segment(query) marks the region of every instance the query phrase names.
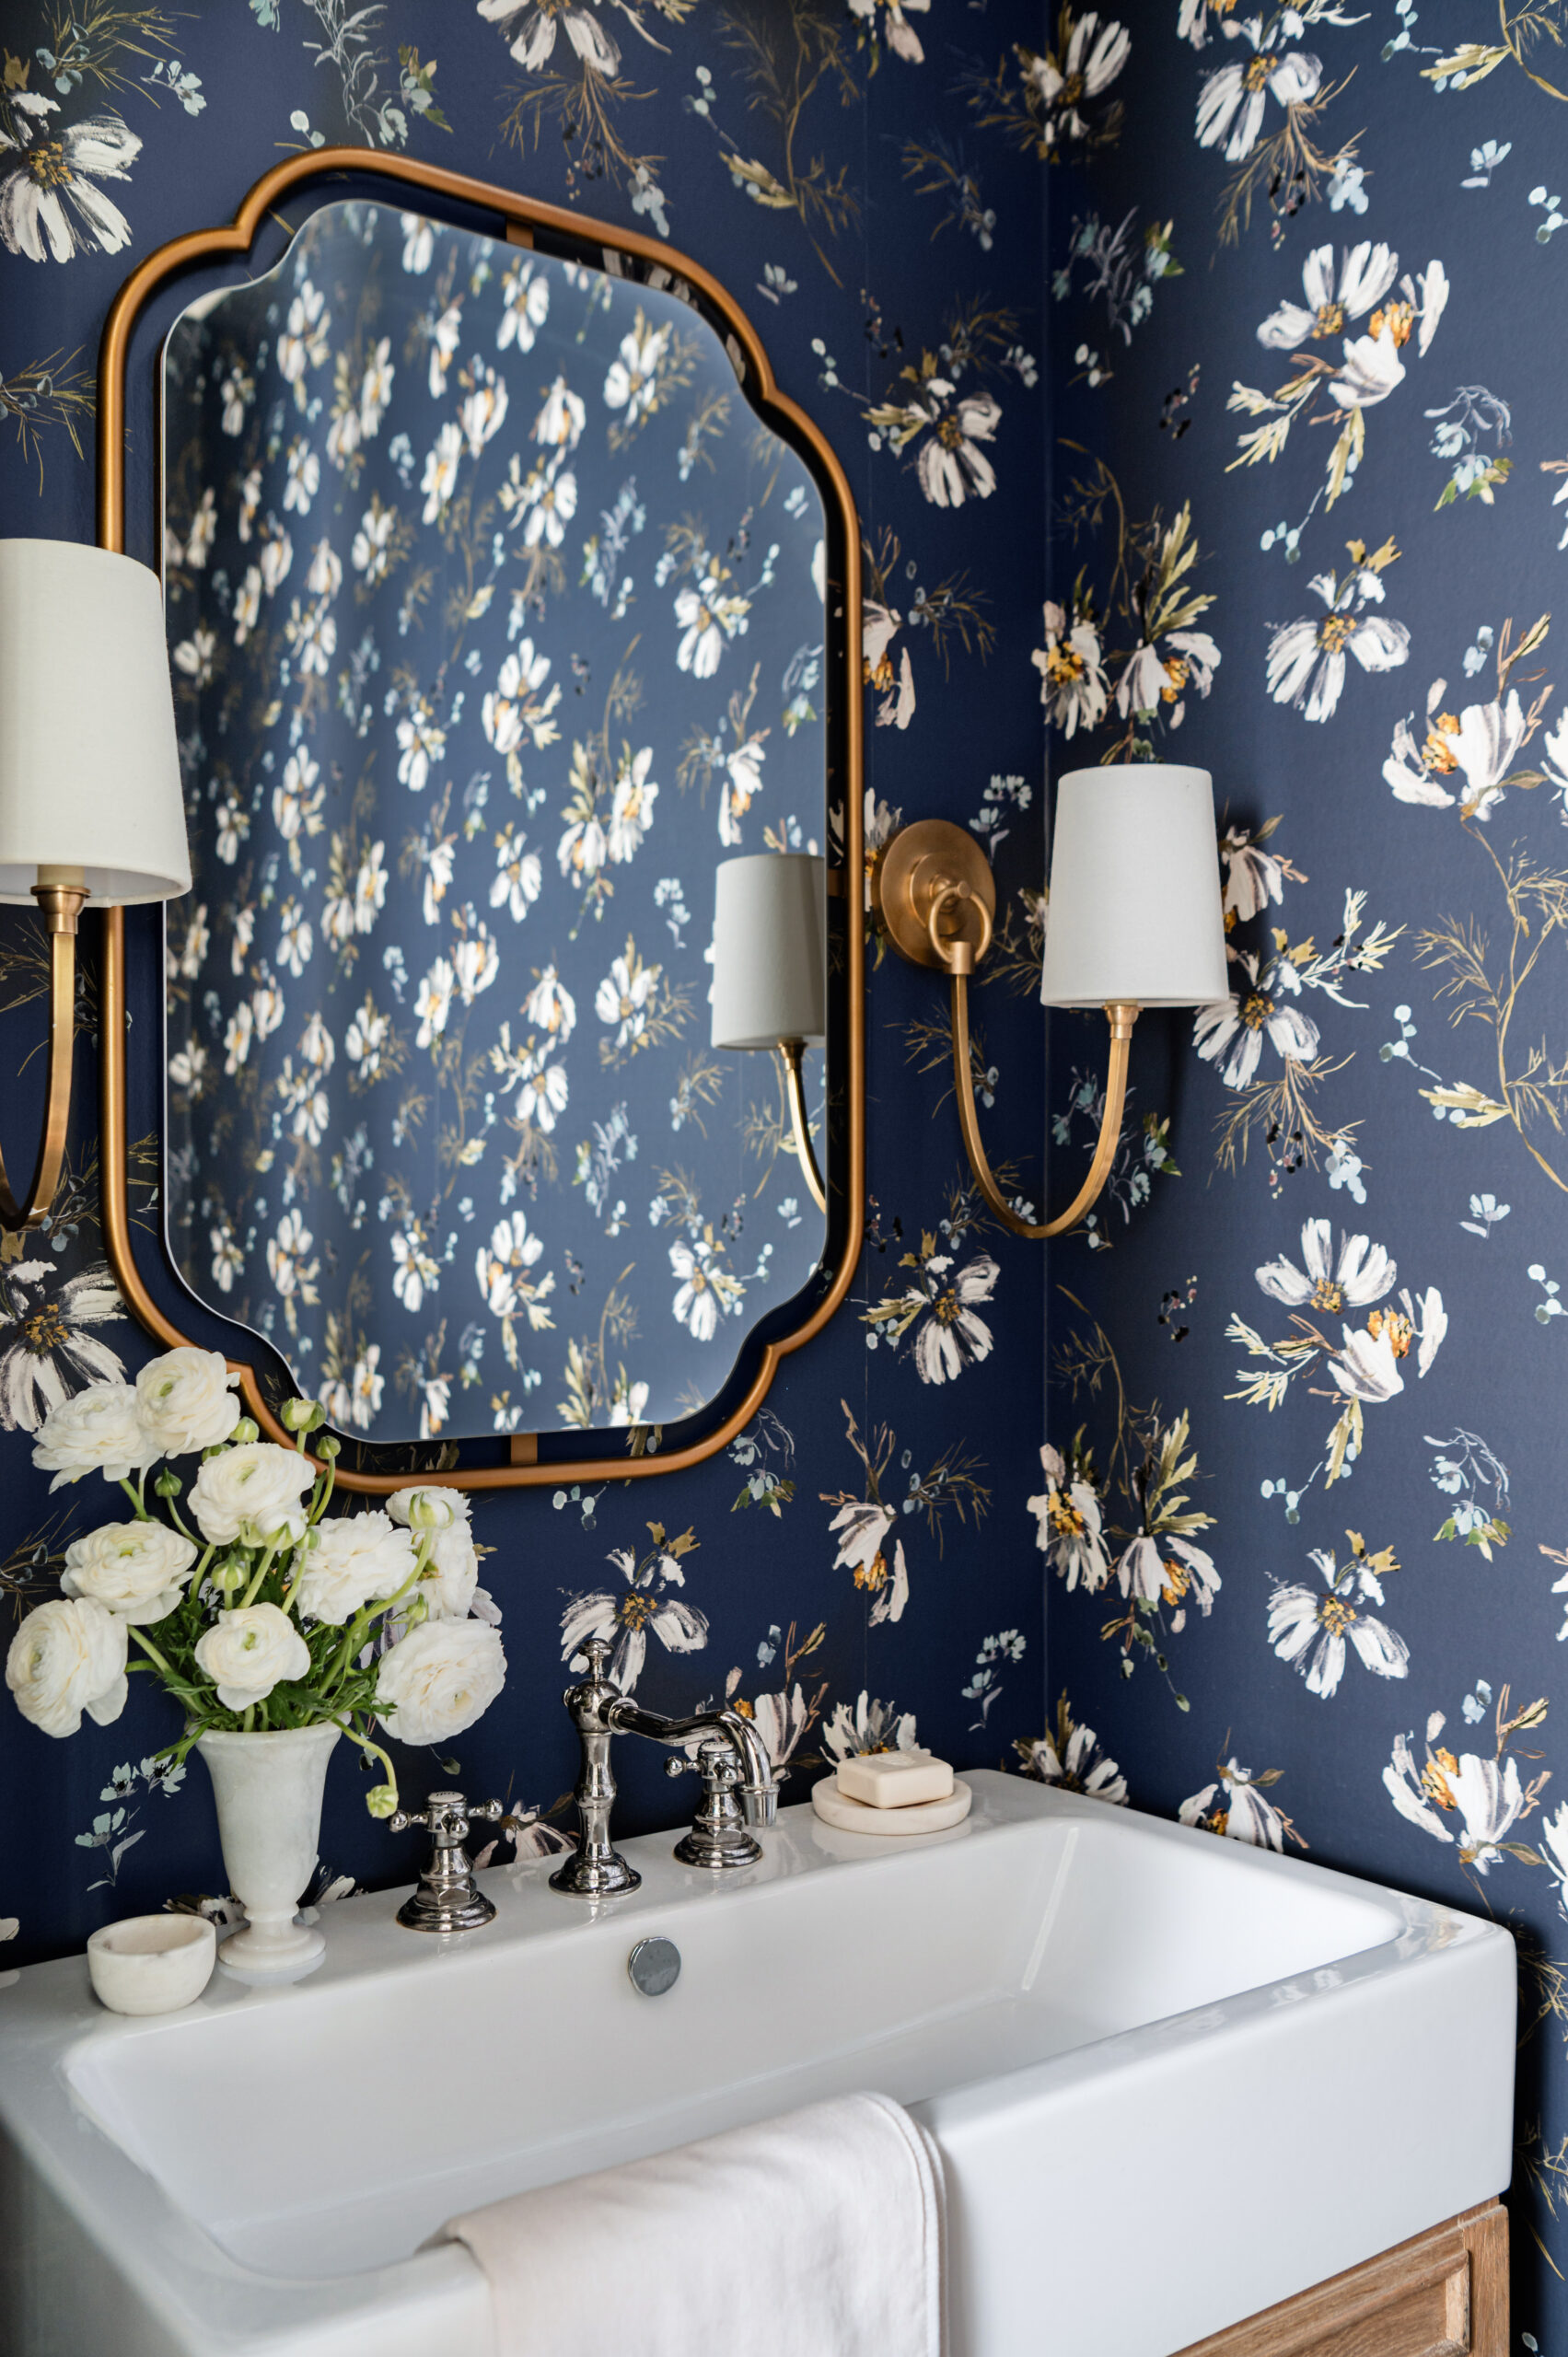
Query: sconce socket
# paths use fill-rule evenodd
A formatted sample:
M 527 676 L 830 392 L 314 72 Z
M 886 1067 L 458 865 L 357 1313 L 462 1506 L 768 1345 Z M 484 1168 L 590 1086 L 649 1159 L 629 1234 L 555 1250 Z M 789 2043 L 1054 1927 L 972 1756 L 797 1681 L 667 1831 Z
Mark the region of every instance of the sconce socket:
M 914 822 L 892 836 L 877 865 L 873 885 L 874 906 L 889 938 L 906 959 L 923 967 L 954 974 L 970 974 L 991 944 L 996 891 L 989 861 L 978 842 L 967 830 L 948 820 L 930 819 Z

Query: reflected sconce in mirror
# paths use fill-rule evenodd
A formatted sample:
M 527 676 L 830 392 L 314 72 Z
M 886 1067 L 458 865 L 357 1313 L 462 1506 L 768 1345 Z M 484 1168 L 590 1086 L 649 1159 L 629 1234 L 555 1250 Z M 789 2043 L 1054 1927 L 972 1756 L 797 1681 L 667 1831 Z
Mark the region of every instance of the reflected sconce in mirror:
M 18 538 L 0 541 L 0 901 L 23 905 L 33 900 L 43 913 L 50 939 L 50 1046 L 42 1141 L 26 1203 L 17 1204 L 0 1157 L 0 1228 L 35 1227 L 47 1216 L 59 1182 L 66 1144 L 73 1064 L 77 923 L 83 908 L 168 900 L 190 891 L 191 875 L 160 587 L 150 569 L 122 555 L 75 543 Z
M 1206 1004 L 1229 996 L 1212 784 L 1208 772 L 1164 763 L 1074 771 L 1059 781 L 1041 990 L 1043 1004 L 1066 1008 L 1102 1006 L 1109 1026 L 1109 1056 L 1100 1131 L 1089 1172 L 1076 1197 L 1060 1217 L 1040 1225 L 1025 1220 L 1006 1201 L 991 1169 L 980 1133 L 973 1087 L 968 1004 L 968 981 L 992 946 L 995 888 L 986 853 L 965 829 L 946 820 L 916 821 L 891 837 L 875 879 L 878 910 L 888 935 L 905 958 L 949 976 L 955 1087 L 964 1141 L 976 1180 L 990 1210 L 1013 1233 L 1038 1240 L 1063 1234 L 1082 1222 L 1105 1187 L 1120 1140 L 1132 1028 L 1143 1008 Z
M 826 1210 L 825 1189 L 814 1151 L 805 1094 L 803 1062 L 806 1050 L 823 1045 L 826 1030 L 825 860 L 816 855 L 770 853 L 728 860 L 716 868 L 713 948 L 712 1045 L 721 1051 L 772 1051 L 780 1057 L 793 1141 L 807 1187 L 818 1210 Z

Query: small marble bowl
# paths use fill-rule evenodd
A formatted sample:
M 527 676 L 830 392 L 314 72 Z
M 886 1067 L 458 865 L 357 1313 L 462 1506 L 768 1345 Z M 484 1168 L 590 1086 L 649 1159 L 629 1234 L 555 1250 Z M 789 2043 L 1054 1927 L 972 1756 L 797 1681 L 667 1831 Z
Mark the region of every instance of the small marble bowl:
M 128 1918 L 96 1931 L 87 1942 L 87 1958 L 92 1987 L 104 2006 L 126 2016 L 156 2014 L 185 2007 L 202 1994 L 213 1972 L 216 1951 L 215 1926 L 203 1916 L 167 1912 Z

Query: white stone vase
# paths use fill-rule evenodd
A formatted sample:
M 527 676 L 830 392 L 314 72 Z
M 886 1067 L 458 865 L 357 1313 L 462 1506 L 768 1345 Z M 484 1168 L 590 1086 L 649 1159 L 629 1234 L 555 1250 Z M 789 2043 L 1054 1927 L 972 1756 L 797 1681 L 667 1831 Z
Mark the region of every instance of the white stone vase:
M 331 1723 L 277 1731 L 247 1733 L 209 1731 L 197 1738 L 197 1747 L 207 1763 L 215 1798 L 223 1857 L 230 1892 L 244 1906 L 247 1926 L 224 1939 L 219 1959 L 248 1977 L 295 1976 L 320 1958 L 326 1944 L 319 1931 L 297 1921 L 297 1905 L 317 1864 L 321 1809 L 328 1760 L 341 1731 Z

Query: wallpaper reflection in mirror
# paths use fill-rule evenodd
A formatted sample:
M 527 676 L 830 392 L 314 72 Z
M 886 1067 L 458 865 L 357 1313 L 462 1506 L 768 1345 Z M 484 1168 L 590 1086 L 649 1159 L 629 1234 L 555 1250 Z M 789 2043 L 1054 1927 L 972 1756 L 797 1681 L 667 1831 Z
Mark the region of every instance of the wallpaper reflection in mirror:
M 269 1337 L 341 1429 L 374 1440 L 675 1420 L 718 1392 L 749 1321 L 798 1291 L 820 1260 L 825 1233 L 791 1149 L 774 1058 L 710 1049 L 707 958 L 716 862 L 738 852 L 817 848 L 824 831 L 823 505 L 807 468 L 748 408 L 720 339 L 676 296 L 365 203 L 317 212 L 270 277 L 194 304 L 169 335 L 165 366 L 165 570 L 196 888 L 168 918 L 168 1228 L 175 1260 L 200 1297 Z

